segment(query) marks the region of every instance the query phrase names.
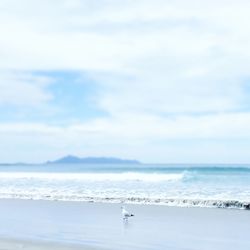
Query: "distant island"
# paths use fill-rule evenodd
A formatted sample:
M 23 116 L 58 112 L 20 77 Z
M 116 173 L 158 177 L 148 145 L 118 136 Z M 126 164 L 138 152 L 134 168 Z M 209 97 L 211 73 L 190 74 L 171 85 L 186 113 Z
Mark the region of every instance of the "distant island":
M 140 162 L 136 160 L 122 159 L 111 157 L 86 157 L 82 158 L 75 156 L 70 155 L 62 158 L 58 159 L 54 161 L 49 161 L 45 163 L 48 164 L 140 164 Z

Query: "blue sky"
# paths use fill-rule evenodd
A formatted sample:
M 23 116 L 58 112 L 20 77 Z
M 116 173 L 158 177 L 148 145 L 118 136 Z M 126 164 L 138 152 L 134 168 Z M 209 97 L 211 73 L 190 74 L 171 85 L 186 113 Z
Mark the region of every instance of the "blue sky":
M 0 143 L 0 162 L 41 162 L 54 159 L 69 154 L 84 156 L 113 156 L 125 158 L 135 158 L 145 162 L 168 163 L 250 163 L 250 131 L 249 66 L 250 62 L 249 1 L 243 0 L 236 1 L 156 0 L 121 1 L 109 0 L 58 0 L 50 1 L 22 0 L 1 0 L 0 5 L 1 36 L 0 41 Z

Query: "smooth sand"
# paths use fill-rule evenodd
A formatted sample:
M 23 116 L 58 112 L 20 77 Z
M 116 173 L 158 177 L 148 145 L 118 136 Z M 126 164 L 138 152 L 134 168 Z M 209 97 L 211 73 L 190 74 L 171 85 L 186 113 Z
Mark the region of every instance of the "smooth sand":
M 0 241 L 0 250 L 16 250 L 20 249 L 29 250 L 99 250 L 99 248 L 94 248 L 81 245 L 70 244 L 64 243 L 46 242 L 40 241 L 24 240 L 18 239 L 20 240 L 12 239 L 3 239 L 3 237 Z
M 250 244 L 249 236 L 250 228 L 250 211 L 222 209 L 194 208 L 184 208 L 149 205 L 126 205 L 127 209 L 136 214 L 135 217 L 125 223 L 121 217 L 120 204 L 91 203 L 79 202 L 38 201 L 26 200 L 0 200 L 0 250 L 25 249 L 43 250 L 50 249 L 114 249 L 163 250 L 234 250 L 250 250 Z

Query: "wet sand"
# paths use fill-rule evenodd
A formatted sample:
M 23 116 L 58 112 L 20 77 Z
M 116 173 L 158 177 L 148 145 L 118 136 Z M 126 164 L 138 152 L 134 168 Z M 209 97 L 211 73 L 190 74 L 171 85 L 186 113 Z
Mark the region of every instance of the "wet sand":
M 3 239 L 3 237 L 0 241 L 0 250 L 16 250 L 20 249 L 29 250 L 97 250 L 100 248 L 85 247 L 81 245 L 68 244 L 64 243 L 46 242 L 40 241 L 24 240 L 18 239 L 20 240 L 12 239 Z
M 249 236 L 250 226 L 250 211 L 229 209 L 189 208 L 172 207 L 152 205 L 126 205 L 127 209 L 134 213 L 135 217 L 131 218 L 128 222 L 124 222 L 121 217 L 120 204 L 53 201 L 15 200 L 7 200 L 0 200 L 0 250 L 25 249 L 57 249 L 110 249 L 115 250 L 132 249 L 187 250 L 233 250 L 237 249 L 242 250 L 250 250 L 250 244 Z

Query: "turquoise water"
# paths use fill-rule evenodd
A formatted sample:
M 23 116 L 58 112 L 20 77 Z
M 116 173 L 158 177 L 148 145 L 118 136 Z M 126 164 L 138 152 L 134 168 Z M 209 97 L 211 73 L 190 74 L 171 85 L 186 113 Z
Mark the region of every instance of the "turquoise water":
M 151 204 L 160 204 L 172 206 L 193 206 L 216 207 L 243 208 L 248 208 L 250 203 L 250 165 L 172 165 L 168 164 L 164 165 L 143 164 L 135 165 L 94 165 L 68 164 L 66 165 L 48 164 L 46 165 L 4 165 L 0 166 L 0 198 L 40 199 L 55 200 L 112 202 L 142 203 Z

